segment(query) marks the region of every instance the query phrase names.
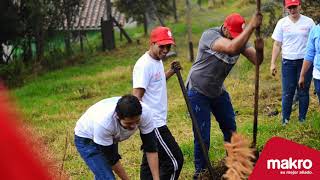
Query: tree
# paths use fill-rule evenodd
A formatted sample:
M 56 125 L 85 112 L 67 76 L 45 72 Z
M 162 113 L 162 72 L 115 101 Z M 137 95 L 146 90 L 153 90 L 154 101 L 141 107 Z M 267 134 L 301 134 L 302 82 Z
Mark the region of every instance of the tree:
M 302 5 L 302 9 L 304 10 L 304 14 L 310 17 L 315 21 L 318 23 L 320 23 L 320 13 L 319 9 L 320 5 L 320 0 L 305 0 L 304 4 L 303 2 Z
M 116 8 L 121 12 L 125 14 L 127 18 L 132 18 L 136 21 L 141 24 L 146 22 L 146 18 L 147 19 L 149 20 L 149 24 L 151 20 L 155 20 L 158 19 L 161 25 L 164 25 L 163 19 L 168 16 L 171 15 L 174 10 L 173 4 L 171 1 L 165 0 L 116 0 L 115 3 Z
M 1 23 L 0 30 L 0 63 L 5 63 L 2 60 L 3 53 L 2 44 L 8 45 L 9 44 L 13 44 L 14 40 L 15 42 L 20 35 L 21 37 L 21 25 L 19 19 L 18 8 L 17 4 L 15 4 L 10 0 L 1 0 L 0 3 L 0 25 Z
M 281 9 L 282 4 L 280 2 L 270 1 L 268 2 L 263 4 L 263 5 L 261 8 L 265 18 L 264 19 L 264 25 L 260 27 L 264 37 L 270 37 L 279 19 L 282 18 L 282 11 L 278 11 Z
M 48 34 L 53 34 L 58 30 L 65 30 L 65 38 L 66 50 L 68 53 L 71 52 L 70 39 L 70 30 L 72 29 L 76 14 L 79 12 L 81 1 L 71 0 L 21 0 L 20 5 L 20 18 L 23 24 L 24 36 L 24 52 L 31 52 L 30 43 L 34 40 L 36 47 L 36 63 L 40 65 L 44 57 L 45 46 L 48 39 Z
M 31 51 L 30 43 L 34 40 L 36 47 L 36 62 L 40 64 L 44 57 L 45 44 L 47 37 L 47 33 L 50 31 L 59 29 L 59 24 L 62 20 L 62 17 L 57 15 L 62 13 L 57 5 L 60 0 L 21 0 L 19 8 L 20 10 L 20 19 L 23 25 L 24 36 L 22 41 L 27 42 L 27 45 L 23 45 L 24 49 L 25 54 L 26 53 Z
M 76 17 L 78 17 L 79 13 L 80 7 L 82 4 L 82 0 L 62 0 L 62 2 L 60 4 L 60 9 L 62 10 L 63 16 L 64 17 L 62 20 L 61 24 L 60 24 L 64 31 L 64 36 L 66 53 L 69 54 L 73 53 L 72 52 L 71 45 L 71 31 L 73 30 L 74 24 L 76 21 Z

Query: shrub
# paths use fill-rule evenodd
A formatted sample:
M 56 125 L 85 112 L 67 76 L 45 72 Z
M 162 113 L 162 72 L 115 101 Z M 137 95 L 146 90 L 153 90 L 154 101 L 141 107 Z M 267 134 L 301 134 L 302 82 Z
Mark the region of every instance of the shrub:
M 5 85 L 9 87 L 14 87 L 21 86 L 24 82 L 25 77 L 26 75 L 27 69 L 22 60 L 18 59 L 12 61 L 7 64 L 0 64 L 0 79 L 3 80 Z

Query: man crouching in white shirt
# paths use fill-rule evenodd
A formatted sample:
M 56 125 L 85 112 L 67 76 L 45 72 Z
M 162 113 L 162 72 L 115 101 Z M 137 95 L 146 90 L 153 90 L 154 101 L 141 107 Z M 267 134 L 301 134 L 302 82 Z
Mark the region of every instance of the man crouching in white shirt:
M 139 102 L 138 98 L 132 95 L 125 95 L 121 97 L 115 97 L 102 100 L 90 107 L 80 118 L 76 123 L 75 132 L 75 145 L 81 156 L 94 174 L 96 179 L 115 179 L 113 172 L 114 171 L 121 179 L 126 180 L 130 178 L 128 176 L 120 162 L 121 157 L 118 152 L 118 142 L 128 139 L 138 128 L 140 131 L 140 135 L 142 142 L 142 150 L 146 153 L 149 166 L 151 170 L 153 179 L 158 180 L 159 178 L 159 171 L 158 152 L 152 117 L 152 111 L 144 104 Z

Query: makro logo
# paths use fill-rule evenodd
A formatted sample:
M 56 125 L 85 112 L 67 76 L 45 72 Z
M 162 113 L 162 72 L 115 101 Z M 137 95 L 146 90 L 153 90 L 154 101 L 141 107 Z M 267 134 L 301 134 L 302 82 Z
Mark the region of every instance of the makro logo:
M 300 168 L 308 169 L 312 168 L 312 161 L 309 159 L 299 159 L 293 160 L 293 158 L 291 157 L 288 159 L 281 159 L 283 160 L 275 159 L 271 159 L 267 160 L 267 169 L 285 169 L 283 170 L 290 169 L 288 170 L 295 169 L 302 169 Z

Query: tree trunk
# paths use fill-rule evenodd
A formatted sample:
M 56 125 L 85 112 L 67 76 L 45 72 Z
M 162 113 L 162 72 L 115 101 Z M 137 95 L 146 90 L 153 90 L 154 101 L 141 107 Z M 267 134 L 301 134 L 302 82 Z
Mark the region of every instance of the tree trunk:
M 3 50 L 2 44 L 0 44 L 0 64 L 5 64 L 5 60 L 3 58 L 4 53 Z
M 33 55 L 32 52 L 32 37 L 28 36 L 25 38 L 27 39 L 24 43 L 23 52 L 24 56 L 23 54 L 23 60 L 26 65 L 30 60 L 31 60 Z
M 107 12 L 106 16 L 107 14 L 107 19 L 105 20 L 111 20 L 112 12 L 111 13 L 112 9 L 112 5 L 110 0 L 106 0 L 106 14 Z
M 41 22 L 36 28 L 35 42 L 36 44 L 36 63 L 40 64 L 43 59 L 44 55 L 44 34 L 43 25 Z
M 71 45 L 71 31 L 70 33 L 71 27 L 71 16 L 69 11 L 69 7 L 65 7 L 67 8 L 66 15 L 67 26 L 66 29 L 64 36 L 66 37 L 64 37 L 65 43 L 66 52 L 69 56 L 72 52 Z
M 164 26 L 163 22 L 160 17 L 157 16 L 157 14 L 154 4 L 155 3 L 150 0 L 146 0 L 145 14 L 147 22 L 148 29 L 152 29 L 154 26 L 158 26 L 156 21 L 157 21 L 158 18 L 160 24 L 162 25 L 160 26 Z
M 197 0 L 197 3 L 201 10 L 202 1 L 201 0 Z
M 194 60 L 193 45 L 192 41 L 192 37 L 191 20 L 191 9 L 189 0 L 186 0 L 186 8 L 187 8 L 186 12 L 187 16 L 186 15 L 187 28 L 188 36 L 189 52 L 189 59 L 192 63 Z
M 151 0 L 147 0 L 147 7 L 149 7 L 150 12 L 150 16 L 157 18 L 161 26 L 165 26 L 165 24 L 163 20 L 159 14 L 157 8 Z
M 147 36 L 148 34 L 148 24 L 147 17 L 146 13 L 148 12 L 145 12 L 143 16 L 144 20 L 144 35 Z
M 105 22 L 102 17 L 101 20 L 101 24 L 102 42 L 103 50 L 111 50 L 115 48 L 115 41 L 113 24 L 112 13 L 112 5 L 110 0 L 106 0 L 106 12 L 107 18 Z
M 178 21 L 177 11 L 176 4 L 176 0 L 173 0 L 173 7 L 174 15 L 175 23 L 179 22 Z
M 208 7 L 209 9 L 213 8 L 215 3 L 214 0 L 208 0 Z
M 65 52 L 66 50 L 67 55 L 71 55 L 72 54 L 71 43 L 70 30 L 67 29 L 64 34 L 65 48 Z
M 84 51 L 83 44 L 83 33 L 80 29 L 79 31 L 80 45 L 80 51 L 83 52 Z

